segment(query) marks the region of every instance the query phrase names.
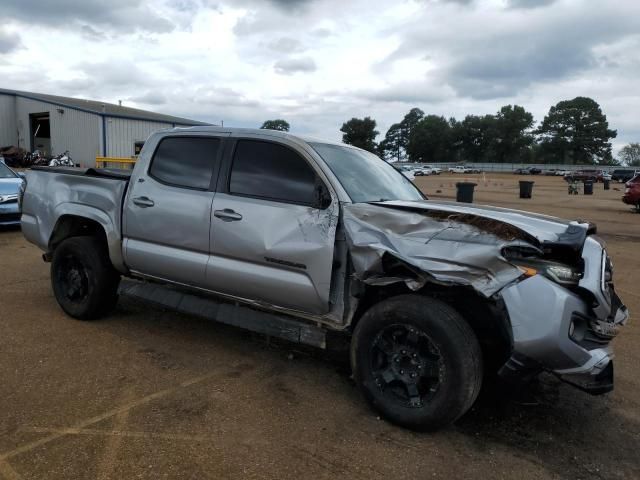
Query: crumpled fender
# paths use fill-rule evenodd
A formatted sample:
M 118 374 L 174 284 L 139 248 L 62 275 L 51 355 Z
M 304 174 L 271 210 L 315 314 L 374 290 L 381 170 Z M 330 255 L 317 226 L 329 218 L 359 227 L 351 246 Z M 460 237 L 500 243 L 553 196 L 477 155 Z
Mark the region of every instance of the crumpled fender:
M 522 271 L 503 257 L 502 252 L 503 247 L 516 245 L 538 248 L 535 241 L 530 235 L 507 223 L 466 214 L 457 215 L 453 213 L 413 210 L 378 204 L 344 204 L 343 221 L 356 278 L 369 285 L 386 285 L 403 281 L 411 290 L 418 290 L 429 282 L 442 284 L 470 286 L 483 296 L 489 297 L 522 276 Z

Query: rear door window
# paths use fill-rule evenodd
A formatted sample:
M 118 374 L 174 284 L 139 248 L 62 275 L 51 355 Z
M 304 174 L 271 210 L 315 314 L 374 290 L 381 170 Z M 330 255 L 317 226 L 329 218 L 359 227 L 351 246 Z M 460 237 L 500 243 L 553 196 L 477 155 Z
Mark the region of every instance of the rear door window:
M 202 190 L 207 190 L 210 185 L 212 176 L 218 162 L 221 140 L 217 138 L 211 137 L 166 137 L 159 143 L 152 160 L 149 175 L 162 183 L 180 187 Z
M 315 189 L 318 181 L 315 172 L 301 156 L 291 149 L 282 145 L 266 141 L 252 140 L 239 140 L 236 146 L 229 181 L 229 192 L 233 194 L 254 197 L 295 204 L 310 205 L 314 204 Z

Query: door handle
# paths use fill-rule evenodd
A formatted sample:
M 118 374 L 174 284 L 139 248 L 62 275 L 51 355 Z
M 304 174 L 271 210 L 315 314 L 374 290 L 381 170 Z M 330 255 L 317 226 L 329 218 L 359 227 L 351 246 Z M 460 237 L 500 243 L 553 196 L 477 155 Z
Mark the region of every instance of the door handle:
M 136 197 L 132 200 L 134 204 L 143 208 L 152 207 L 154 206 L 154 201 L 148 198 L 148 197 L 143 196 L 141 197 Z
M 237 213 L 231 209 L 225 209 L 221 210 L 214 210 L 214 216 L 226 222 L 237 221 L 241 220 L 243 218 L 241 214 Z

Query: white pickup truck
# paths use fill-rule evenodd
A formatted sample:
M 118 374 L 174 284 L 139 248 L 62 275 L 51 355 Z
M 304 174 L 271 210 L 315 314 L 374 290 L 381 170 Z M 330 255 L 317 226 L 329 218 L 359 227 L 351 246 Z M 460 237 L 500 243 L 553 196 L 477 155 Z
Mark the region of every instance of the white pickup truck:
M 480 389 L 485 368 L 517 381 L 546 370 L 587 392 L 602 393 L 613 389 L 612 340 L 629 315 L 614 291 L 611 263 L 593 225 L 511 210 L 429 200 L 399 172 L 373 154 L 346 145 L 311 140 L 276 131 L 195 127 L 157 132 L 149 137 L 132 172 L 44 167 L 31 169 L 21 195 L 23 236 L 42 249 L 44 261 L 51 262 L 52 289 L 61 308 L 72 317 L 89 321 L 109 313 L 120 295 L 131 295 L 169 308 L 323 348 L 335 334 L 350 338 L 353 377 L 369 403 L 386 418 L 412 429 L 434 429 L 454 421 L 471 407 Z

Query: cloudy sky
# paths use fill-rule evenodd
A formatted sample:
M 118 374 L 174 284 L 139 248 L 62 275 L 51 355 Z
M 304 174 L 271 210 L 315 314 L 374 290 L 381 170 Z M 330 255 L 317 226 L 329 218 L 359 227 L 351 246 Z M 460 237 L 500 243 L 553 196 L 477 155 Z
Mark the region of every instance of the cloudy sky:
M 0 31 L 0 87 L 116 102 L 121 98 L 125 105 L 233 126 L 258 126 L 267 118 L 286 118 L 295 132 L 335 139 L 340 138 L 339 128 L 346 119 L 369 115 L 377 120 L 381 133 L 416 105 L 428 113 L 462 118 L 467 114 L 494 113 L 504 104 L 522 104 L 540 121 L 553 103 L 580 95 L 590 96 L 599 102 L 619 135 L 614 144 L 617 148 L 631 141 L 640 141 L 640 0 L 363 0 L 83 0 L 2 0 Z

